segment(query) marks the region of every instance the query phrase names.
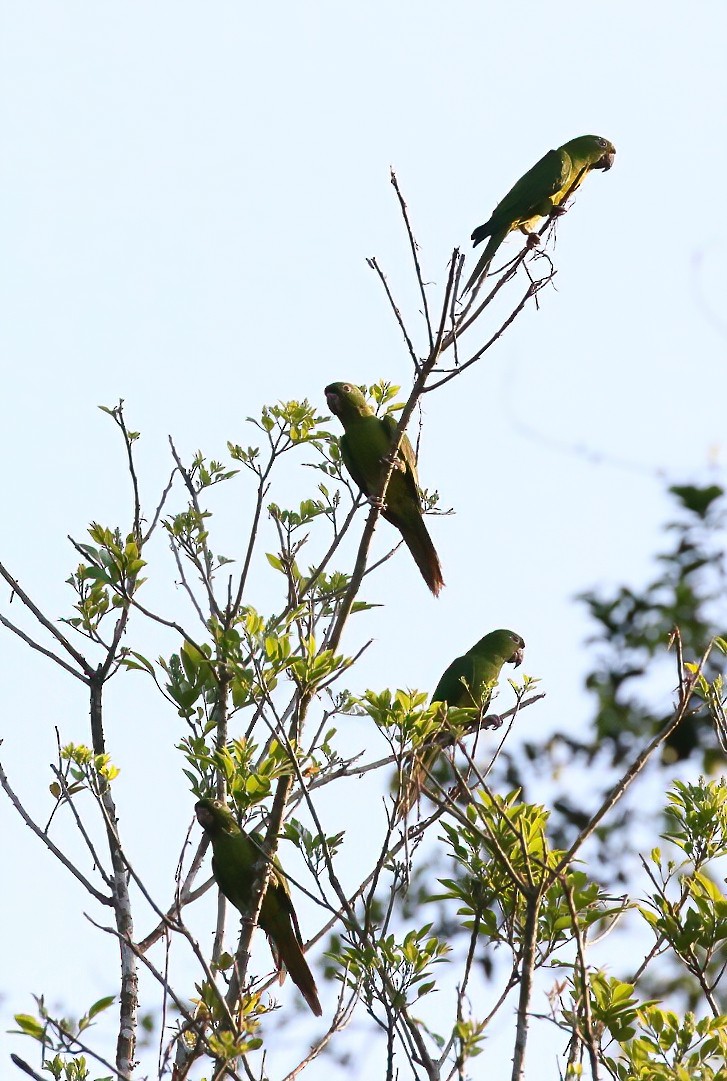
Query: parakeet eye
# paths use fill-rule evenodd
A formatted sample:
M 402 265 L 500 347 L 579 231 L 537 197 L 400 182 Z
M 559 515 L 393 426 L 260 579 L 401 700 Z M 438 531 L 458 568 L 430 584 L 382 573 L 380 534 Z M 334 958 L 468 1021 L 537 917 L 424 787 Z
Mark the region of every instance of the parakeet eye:
M 352 389 L 350 385 L 348 384 L 344 384 L 342 389 L 344 393 L 349 393 Z

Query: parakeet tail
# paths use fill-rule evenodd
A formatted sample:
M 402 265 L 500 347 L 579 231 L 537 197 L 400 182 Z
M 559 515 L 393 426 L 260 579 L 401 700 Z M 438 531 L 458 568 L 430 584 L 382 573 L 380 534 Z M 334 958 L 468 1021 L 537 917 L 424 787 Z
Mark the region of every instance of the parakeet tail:
M 316 983 L 292 928 L 286 928 L 284 934 L 281 928 L 277 928 L 274 955 L 278 965 L 282 963 L 293 981 L 300 991 L 309 1007 L 315 1016 L 322 1016 L 322 1010 L 318 996 Z
M 487 237 L 491 235 L 493 231 L 491 221 L 488 222 L 475 228 L 471 235 L 471 239 L 473 242 L 473 246 L 477 246 L 480 243 Z
M 496 234 L 492 236 L 474 269 L 463 290 L 463 295 L 469 292 L 480 279 L 485 276 L 494 257 L 499 247 L 507 234 L 507 231 Z M 473 238 L 477 232 L 476 229 Z
M 412 517 L 403 522 L 398 518 L 383 511 L 383 515 L 398 528 L 426 583 L 433 594 L 437 597 L 444 585 L 441 566 L 438 555 L 421 516 Z
M 414 806 L 419 800 L 422 789 L 428 778 L 428 773 L 436 759 L 438 752 L 433 752 L 429 749 L 422 752 L 421 758 L 415 758 L 412 763 L 410 773 L 402 780 L 402 788 L 397 808 L 397 815 L 402 817 L 410 812 Z

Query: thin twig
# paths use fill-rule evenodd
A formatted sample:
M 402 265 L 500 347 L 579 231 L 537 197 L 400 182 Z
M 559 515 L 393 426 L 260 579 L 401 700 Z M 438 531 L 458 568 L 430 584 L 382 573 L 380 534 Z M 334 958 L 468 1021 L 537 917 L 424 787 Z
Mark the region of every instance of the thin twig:
M 580 832 L 571 846 L 551 873 L 551 883 L 571 863 L 575 855 L 595 830 L 603 818 L 622 797 L 641 771 L 655 750 L 665 742 L 683 720 L 687 712 L 694 688 L 694 682 L 681 691 L 681 699 L 673 717 L 650 742 L 647 746 L 636 758 L 626 772 L 612 788 L 599 808 Z M 705 662 L 703 657 L 696 675 L 700 675 Z
M 578 1038 L 585 1044 L 590 1060 L 592 1081 L 599 1081 L 598 1052 L 593 1026 L 585 954 L 585 945 L 583 936 L 580 926 L 573 896 L 573 889 L 564 875 L 561 880 L 561 884 L 571 917 L 571 923 L 577 950 L 577 964 L 574 968 L 574 993 L 578 994 L 577 977 L 580 973 L 581 994 L 584 1030 L 583 1035 L 578 1031 Z
M 36 619 L 56 640 L 67 653 L 71 656 L 86 675 L 90 677 L 94 670 L 85 657 L 76 650 L 54 624 L 40 610 L 20 586 L 17 580 L 13 578 L 2 563 L 0 563 L 0 575 L 10 586 L 14 594 L 18 596 L 25 606 L 29 609 Z M 40 647 L 34 647 L 44 652 Z
M 113 889 L 113 880 L 106 872 L 90 837 L 76 808 L 65 777 L 57 767 L 51 764 L 50 768 L 57 778 L 60 786 L 62 794 L 71 811 L 77 826 L 85 842 L 96 868 L 109 888 Z
M 405 341 L 416 372 L 419 373 L 421 369 L 421 365 L 407 331 L 400 311 L 393 297 L 386 278 L 375 257 L 371 257 L 366 260 L 369 267 L 375 271 L 379 278 L 383 286 L 391 307 L 401 331 Z
M 407 205 L 401 192 L 393 167 L 390 171 L 390 181 L 395 190 L 406 229 L 408 237 L 418 285 L 420 292 L 427 329 L 430 351 L 434 351 L 434 343 L 432 331 L 432 325 L 428 305 L 426 291 L 424 284 L 418 256 L 418 248 L 409 219 Z
M 176 466 L 172 471 L 168 482 L 163 491 L 159 502 L 156 508 L 151 524 L 141 540 L 144 546 L 149 540 L 157 527 L 165 504 L 173 485 L 175 475 L 177 471 Z
M 0 614 L 0 623 L 13 633 L 15 634 L 32 649 L 39 652 L 53 661 L 70 674 L 85 684 L 88 684 L 88 677 L 80 672 L 54 653 L 41 645 L 24 632 L 5 617 Z
M 208 629 L 208 622 L 195 595 L 188 582 L 186 576 L 182 563 L 178 547 L 173 537 L 170 534 L 169 539 L 170 548 L 173 554 L 180 577 L 181 583 L 200 621 L 205 628 Z
M 134 941 L 124 937 L 116 928 L 99 924 L 86 914 L 86 919 L 96 928 L 114 937 L 131 951 L 140 960 L 159 983 L 166 991 L 168 995 L 174 1002 L 176 1007 L 187 1022 L 195 1031 L 199 1031 L 198 1026 L 193 1016 L 188 1009 L 187 1003 L 176 994 L 172 986 L 166 981 L 164 976 L 141 950 Z M 212 988 L 217 988 L 206 966 L 205 977 Z M 225 1019 L 231 1030 L 235 1031 L 235 1025 L 228 1012 Z M 224 1010 L 224 1001 L 218 991 L 219 1004 Z M 203 1040 L 205 1035 L 200 1030 L 200 1035 Z
M 472 365 L 476 363 L 500 338 L 525 306 L 528 301 L 544 283 L 538 283 L 534 285 L 530 285 L 517 305 L 502 323 L 498 329 L 476 353 L 468 360 L 463 362 L 455 369 L 434 381 L 425 389 L 425 393 L 429 393 L 439 388 L 460 375 Z M 446 338 L 441 348 L 445 350 L 450 342 Z
M 210 579 L 212 567 L 212 558 L 205 538 L 202 543 L 202 550 L 205 562 L 205 571 L 201 576 L 202 584 L 205 589 L 211 614 L 221 620 L 222 614 L 216 601 Z M 203 517 L 194 485 L 190 473 L 183 465 L 171 436 L 168 439 L 173 457 L 179 472 L 189 493 L 192 506 L 200 521 Z
M 334 1035 L 348 1025 L 353 1013 L 354 1007 L 358 999 L 356 992 L 352 992 L 347 1003 L 343 1005 L 343 998 L 346 989 L 344 984 L 341 989 L 338 1005 L 332 1021 L 326 1034 L 317 1041 L 308 1054 L 297 1066 L 284 1077 L 281 1081 L 292 1081 L 316 1058 L 325 1050 Z
M 426 382 L 438 359 L 438 353 L 433 352 L 426 360 L 419 370 L 410 394 L 401 413 L 378 490 L 374 499 L 362 536 L 351 580 L 336 620 L 326 638 L 325 647 L 334 651 L 338 648 L 343 629 L 350 613 L 364 574 L 368 552 L 375 527 L 379 518 L 381 507 L 385 505 L 385 497 L 407 426 L 425 386 Z M 447 287 L 449 289 L 455 273 L 455 266 L 452 262 Z
M 534 970 L 536 966 L 537 926 L 542 895 L 540 889 L 525 894 L 526 916 L 523 934 L 520 968 L 520 991 L 517 1012 L 517 1020 L 512 1071 L 511 1075 L 512 1081 L 520 1081 L 524 1074 L 524 1063 L 529 1024 L 529 1012 Z
M 134 500 L 133 529 L 134 536 L 137 542 L 141 544 L 141 510 L 138 481 L 133 456 L 132 445 L 133 441 L 126 427 L 123 412 L 123 398 L 117 407 L 111 411 L 111 415 L 122 432 L 127 455 L 127 463 L 132 482 L 133 496 Z
M 103 894 L 92 885 L 89 881 L 73 864 L 64 854 L 36 824 L 27 813 L 20 800 L 11 787 L 2 765 L 0 763 L 0 785 L 6 793 L 20 816 L 29 828 L 100 904 L 113 907 L 113 899 L 109 896 Z

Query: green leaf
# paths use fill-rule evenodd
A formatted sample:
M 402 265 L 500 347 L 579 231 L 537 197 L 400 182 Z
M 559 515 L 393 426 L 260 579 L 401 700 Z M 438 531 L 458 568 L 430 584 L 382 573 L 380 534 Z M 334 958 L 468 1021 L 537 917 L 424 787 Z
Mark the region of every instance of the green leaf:
M 40 1041 L 44 1040 L 45 1027 L 34 1016 L 25 1014 L 15 1014 L 14 1019 L 19 1028 L 22 1033 Z
M 87 1017 L 90 1019 L 111 1006 L 115 1001 L 115 995 L 106 996 L 98 1000 L 89 1008 Z

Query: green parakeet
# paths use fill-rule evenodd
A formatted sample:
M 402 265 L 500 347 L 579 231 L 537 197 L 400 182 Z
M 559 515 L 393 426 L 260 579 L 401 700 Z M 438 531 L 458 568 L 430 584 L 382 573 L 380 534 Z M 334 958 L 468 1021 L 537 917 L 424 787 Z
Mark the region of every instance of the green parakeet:
M 453 661 L 442 675 L 432 696 L 431 703 L 442 702 L 453 707 L 477 709 L 482 719 L 490 703 L 493 690 L 505 663 L 510 663 L 518 667 L 522 662 L 525 643 L 522 637 L 507 629 L 498 629 L 486 635 L 464 654 Z M 439 741 L 437 745 L 423 748 L 413 766 L 400 801 L 400 813 L 406 813 L 418 799 L 422 787 L 445 742 Z
M 253 867 L 258 860 L 263 839 L 259 834 L 248 834 L 240 829 L 230 809 L 220 801 L 206 797 L 195 805 L 197 819 L 210 838 L 212 846 L 212 872 L 219 888 L 228 900 L 242 913 L 248 912 L 252 894 Z M 322 1013 L 315 981 L 302 951 L 302 938 L 285 877 L 276 861 L 263 899 L 258 922 L 268 938 L 281 983 L 287 970 L 313 1013 L 319 1017 Z
M 398 424 L 390 414 L 380 418 L 375 415 L 357 386 L 351 383 L 337 382 L 326 386 L 325 391 L 328 406 L 343 424 L 344 434 L 340 440 L 342 460 L 357 486 L 369 497 L 377 496 L 386 466 L 384 460 L 390 453 Z M 444 584 L 439 558 L 423 521 L 417 474 L 416 455 L 405 433 L 399 449 L 396 463 L 388 484 L 382 516 L 399 530 L 430 590 L 436 597 Z
M 465 294 L 486 273 L 499 247 L 509 232 L 517 228 L 528 234 L 540 218 L 547 216 L 572 191 L 580 184 L 587 173 L 593 169 L 609 170 L 613 163 L 616 148 L 608 140 L 592 135 L 584 135 L 567 142 L 557 149 L 548 151 L 532 168 L 521 177 L 496 207 L 488 221 L 474 230 L 471 237 L 475 246 L 487 237 L 491 237 L 464 289 Z

